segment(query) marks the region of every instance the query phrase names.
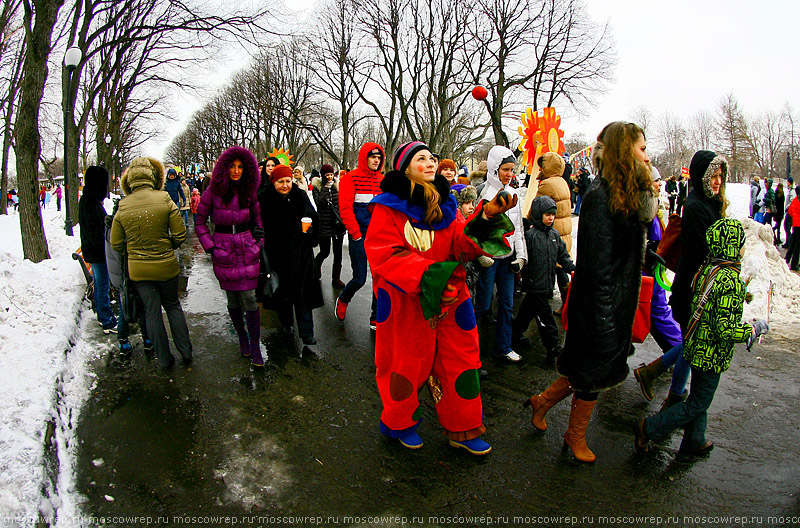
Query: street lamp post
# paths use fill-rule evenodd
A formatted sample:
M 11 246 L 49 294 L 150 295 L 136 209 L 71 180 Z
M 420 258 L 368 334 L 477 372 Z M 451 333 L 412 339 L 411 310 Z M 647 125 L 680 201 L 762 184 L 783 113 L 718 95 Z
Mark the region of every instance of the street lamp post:
M 71 90 L 72 74 L 80 62 L 82 55 L 80 48 L 72 46 L 66 51 L 64 59 L 64 67 L 66 68 L 67 84 L 66 94 L 63 111 L 64 117 L 64 169 L 65 191 L 65 206 L 66 216 L 65 227 L 66 235 L 73 236 L 73 225 L 71 216 L 69 174 L 68 164 L 69 150 L 69 125 L 72 119 Z

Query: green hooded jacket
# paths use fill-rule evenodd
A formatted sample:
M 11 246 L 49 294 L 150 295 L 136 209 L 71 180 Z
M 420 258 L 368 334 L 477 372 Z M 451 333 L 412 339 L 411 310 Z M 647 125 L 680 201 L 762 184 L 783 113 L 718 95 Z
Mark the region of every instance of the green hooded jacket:
M 695 280 L 690 313 L 695 313 L 705 291 L 708 290 L 708 297 L 695 331 L 689 335 L 685 345 L 684 358 L 694 367 L 704 371 L 709 371 L 719 374 L 728 369 L 733 355 L 735 342 L 745 342 L 752 334 L 752 327 L 741 322 L 745 292 L 745 285 L 740 278 L 740 252 L 745 240 L 745 234 L 741 221 L 725 218 L 717 221 L 708 228 L 706 235 L 706 242 L 709 249 L 708 258 Z M 714 282 L 709 286 L 705 286 L 712 276 Z

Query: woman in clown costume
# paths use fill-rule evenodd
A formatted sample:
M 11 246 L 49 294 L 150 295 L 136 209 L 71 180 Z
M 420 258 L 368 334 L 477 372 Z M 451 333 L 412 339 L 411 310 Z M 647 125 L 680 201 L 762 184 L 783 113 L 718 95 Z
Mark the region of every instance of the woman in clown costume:
M 501 192 L 492 202 L 483 202 L 469 219 L 463 219 L 457 212 L 457 205 L 446 179 L 436 173 L 436 163 L 429 148 L 422 142 L 415 141 L 400 146 L 394 153 L 391 170 L 381 183 L 382 193 L 370 202 L 372 218 L 365 240 L 365 248 L 373 276 L 373 285 L 377 301 L 377 325 L 375 353 L 377 382 L 383 405 L 380 423 L 381 432 L 411 449 L 422 448 L 422 440 L 416 431 L 422 415 L 417 393 L 426 382 L 430 385 L 440 422 L 446 431 L 450 445 L 465 449 L 475 455 L 486 455 L 492 447 L 479 437 L 484 431 L 478 374 L 480 364 L 478 336 L 472 303 L 466 284 L 463 264 L 481 255 L 502 256 L 511 252 L 505 237 L 513 231 L 513 225 L 503 213 L 516 204 L 516 198 Z

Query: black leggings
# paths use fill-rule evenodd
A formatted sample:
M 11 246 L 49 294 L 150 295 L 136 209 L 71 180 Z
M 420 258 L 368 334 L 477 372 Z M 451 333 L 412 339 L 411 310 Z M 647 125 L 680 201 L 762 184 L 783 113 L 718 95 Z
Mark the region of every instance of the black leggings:
M 316 263 L 318 268 L 321 268 L 322 262 L 329 256 L 332 244 L 333 248 L 334 261 L 333 266 L 341 268 L 342 262 L 342 256 L 343 236 L 335 236 L 333 237 L 319 237 L 319 252 L 315 258 Z

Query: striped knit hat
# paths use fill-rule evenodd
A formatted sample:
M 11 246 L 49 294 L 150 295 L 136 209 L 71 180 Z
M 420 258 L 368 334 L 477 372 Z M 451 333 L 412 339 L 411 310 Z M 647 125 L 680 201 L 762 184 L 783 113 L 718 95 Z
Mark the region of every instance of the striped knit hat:
M 430 151 L 430 149 L 425 143 L 418 141 L 413 141 L 401 145 L 394 151 L 392 162 L 392 168 L 399 172 L 404 173 L 415 153 L 421 150 L 426 150 Z

